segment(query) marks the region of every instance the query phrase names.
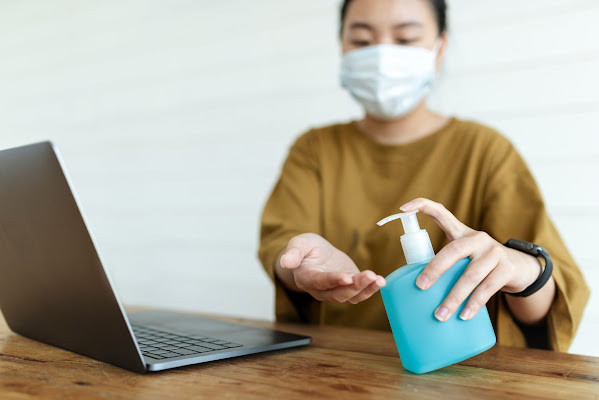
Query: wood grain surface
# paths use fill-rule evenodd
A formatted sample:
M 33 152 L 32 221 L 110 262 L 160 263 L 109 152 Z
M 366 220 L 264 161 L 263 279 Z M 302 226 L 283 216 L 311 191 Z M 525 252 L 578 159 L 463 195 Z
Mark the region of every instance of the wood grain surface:
M 403 369 L 391 333 L 329 326 L 312 326 L 228 318 L 222 318 L 257 326 L 273 328 L 312 336 L 314 343 L 305 347 L 266 353 L 142 375 L 22 337 L 10 331 L 0 316 L 0 399 L 51 399 L 106 398 L 129 399 L 226 398 L 262 399 L 267 398 L 368 398 L 461 399 L 474 398 L 497 399 L 599 399 L 599 358 L 531 349 L 520 349 L 497 346 L 480 355 L 453 366 L 422 375 L 413 374 Z

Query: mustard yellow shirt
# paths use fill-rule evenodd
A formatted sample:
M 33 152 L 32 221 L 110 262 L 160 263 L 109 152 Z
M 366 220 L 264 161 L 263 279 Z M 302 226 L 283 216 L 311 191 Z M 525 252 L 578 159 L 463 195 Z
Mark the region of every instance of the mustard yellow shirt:
M 557 293 L 546 321 L 547 340 L 551 348 L 558 351 L 567 351 L 578 327 L 589 295 L 589 290 L 580 271 L 548 215 L 538 187 L 526 164 L 509 140 L 494 130 L 478 123 L 452 118 L 446 126 L 428 136 L 404 145 L 390 146 L 378 144 L 360 131 L 354 122 L 337 124 L 310 130 L 298 138 L 290 149 L 279 178 L 266 204 L 262 215 L 259 257 L 275 286 L 276 320 L 390 330 L 380 293 L 356 305 L 347 303 L 319 302 L 306 293 L 288 291 L 274 274 L 273 263 L 277 253 L 284 248 L 293 236 L 309 232 L 318 233 L 351 258 L 361 270 L 370 269 L 385 277 L 406 262 L 399 241 L 402 231 L 401 224 L 390 224 L 381 229 L 376 224 L 381 218 L 397 212 L 402 204 L 417 197 L 424 197 L 441 203 L 461 221 L 474 229 L 484 231 L 501 243 L 516 238 L 536 243 L 548 250 L 554 263 L 553 275 L 557 286 Z M 499 344 L 524 347 L 526 343 L 522 330 L 512 317 L 501 292 L 496 293 L 487 304 Z M 419 218 L 421 227 L 427 230 L 436 253 L 449 242 L 444 233 L 428 216 L 421 214 Z

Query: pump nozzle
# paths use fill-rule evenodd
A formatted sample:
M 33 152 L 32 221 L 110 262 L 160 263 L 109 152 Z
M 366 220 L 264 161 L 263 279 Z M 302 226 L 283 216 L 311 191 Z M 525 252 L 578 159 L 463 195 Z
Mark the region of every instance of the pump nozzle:
M 381 226 L 394 220 L 401 219 L 405 234 L 401 236 L 400 240 L 403 248 L 407 264 L 428 261 L 434 257 L 434 251 L 430 239 L 426 230 L 420 228 L 416 214 L 420 210 L 415 210 L 410 212 L 394 214 L 379 221 L 376 225 Z
M 387 223 L 397 219 L 401 219 L 405 234 L 416 232 L 420 230 L 420 228 L 416 214 L 420 210 L 415 210 L 410 212 L 402 213 L 395 214 L 385 218 L 378 222 L 377 223 L 378 226 L 381 226 Z

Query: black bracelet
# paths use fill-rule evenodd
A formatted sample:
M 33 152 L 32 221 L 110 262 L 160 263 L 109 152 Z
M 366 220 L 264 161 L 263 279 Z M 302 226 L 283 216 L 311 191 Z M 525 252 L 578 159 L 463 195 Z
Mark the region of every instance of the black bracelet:
M 526 297 L 531 295 L 541 289 L 547 282 L 551 276 L 553 269 L 553 265 L 548 252 L 540 246 L 532 243 L 516 239 L 509 239 L 504 245 L 507 247 L 515 249 L 536 257 L 542 257 L 545 261 L 545 267 L 541 275 L 529 287 L 518 293 L 505 293 L 512 296 L 521 297 Z

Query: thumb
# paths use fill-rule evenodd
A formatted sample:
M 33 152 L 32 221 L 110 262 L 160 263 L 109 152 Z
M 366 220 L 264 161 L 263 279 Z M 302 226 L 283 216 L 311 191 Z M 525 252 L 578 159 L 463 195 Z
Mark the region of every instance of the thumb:
M 294 269 L 300 266 L 303 259 L 304 258 L 300 249 L 295 247 L 287 249 L 283 254 L 280 259 L 280 263 L 283 268 L 290 269 Z
M 304 235 L 300 235 L 292 238 L 289 242 L 285 251 L 281 256 L 280 263 L 283 268 L 292 269 L 298 268 L 306 255 L 311 251 L 311 247 L 309 245 L 310 240 L 305 240 Z

